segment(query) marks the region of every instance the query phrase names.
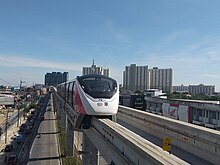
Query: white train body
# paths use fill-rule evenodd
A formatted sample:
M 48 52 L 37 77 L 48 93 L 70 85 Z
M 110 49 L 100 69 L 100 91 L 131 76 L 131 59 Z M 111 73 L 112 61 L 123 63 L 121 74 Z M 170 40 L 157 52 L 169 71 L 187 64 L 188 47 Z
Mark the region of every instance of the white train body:
M 93 75 L 87 75 L 79 77 L 78 76 L 75 80 L 71 81 L 58 85 L 57 90 L 58 95 L 64 99 L 66 103 L 70 105 L 74 111 L 78 114 L 77 116 L 78 120 L 77 124 L 75 126 L 80 128 L 82 124 L 87 125 L 89 121 L 86 120 L 89 120 L 88 116 L 98 116 L 96 117 L 103 116 L 111 116 L 116 114 L 118 110 L 119 98 L 119 88 L 116 81 L 113 79 L 105 76 L 92 74 Z

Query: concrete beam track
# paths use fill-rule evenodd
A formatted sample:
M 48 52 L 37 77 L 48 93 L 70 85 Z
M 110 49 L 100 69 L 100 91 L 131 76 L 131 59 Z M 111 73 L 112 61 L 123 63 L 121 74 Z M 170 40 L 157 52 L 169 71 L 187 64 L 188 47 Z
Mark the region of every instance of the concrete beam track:
M 139 165 L 152 164 L 165 164 L 169 165 L 176 164 L 180 164 L 182 165 L 187 163 L 171 154 L 162 150 L 161 148 L 155 145 L 143 138 L 120 125 L 107 119 L 102 119 L 92 118 L 92 126 L 89 130 L 84 130 L 84 132 L 90 139 L 106 160 L 108 162 L 116 164 L 130 165 L 133 164 Z
M 172 141 L 172 145 L 174 145 L 203 159 L 214 164 L 219 164 L 220 160 L 220 131 L 218 131 L 203 127 L 192 124 L 161 116 L 146 112 L 126 107 L 122 106 L 119 106 L 119 110 L 117 115 L 117 119 L 122 121 L 142 131 L 159 138 L 162 140 L 165 137 L 170 137 Z

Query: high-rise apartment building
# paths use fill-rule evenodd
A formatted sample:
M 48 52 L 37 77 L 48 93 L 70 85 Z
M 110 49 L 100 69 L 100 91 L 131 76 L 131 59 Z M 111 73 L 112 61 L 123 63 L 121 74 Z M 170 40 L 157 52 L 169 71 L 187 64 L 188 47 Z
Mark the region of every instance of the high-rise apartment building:
M 130 66 L 126 66 L 125 69 L 125 71 L 123 73 L 123 89 L 126 90 L 130 90 L 134 92 L 138 90 L 143 91 L 149 89 L 159 89 L 163 91 L 164 92 L 172 92 L 172 69 L 159 69 L 156 67 L 155 67 L 152 69 L 148 69 L 148 66 L 136 66 L 136 64 L 131 64 Z
M 110 77 L 110 69 L 108 68 L 106 69 L 102 67 L 99 67 L 94 64 L 94 60 L 93 59 L 93 63 L 91 67 L 83 67 L 83 69 L 82 73 L 83 71 L 82 75 L 95 74 L 103 75 L 106 76 Z
M 205 85 L 201 84 L 199 85 L 189 85 L 189 93 L 194 94 L 201 94 L 210 95 L 214 93 L 215 91 L 215 86 L 213 85 Z
M 173 90 L 171 91 L 176 92 L 189 92 L 189 86 L 186 86 L 183 85 L 179 86 L 173 86 Z
M 150 88 L 153 89 L 159 89 L 163 91 L 163 92 L 170 93 L 172 92 L 172 80 L 173 70 L 171 68 L 167 69 L 158 69 L 158 67 L 154 67 L 154 68 L 149 70 L 150 72 Z
M 45 85 L 50 86 L 55 86 L 59 84 L 67 81 L 68 79 L 68 72 L 62 72 L 64 73 L 58 72 L 53 72 L 51 73 L 46 73 L 45 76 Z
M 148 66 L 136 66 L 136 64 L 131 64 L 130 66 L 126 66 L 125 69 L 125 71 L 123 73 L 123 87 L 125 90 L 129 90 L 133 91 L 133 92 L 138 90 L 143 91 L 150 88 L 149 79 L 149 73 Z

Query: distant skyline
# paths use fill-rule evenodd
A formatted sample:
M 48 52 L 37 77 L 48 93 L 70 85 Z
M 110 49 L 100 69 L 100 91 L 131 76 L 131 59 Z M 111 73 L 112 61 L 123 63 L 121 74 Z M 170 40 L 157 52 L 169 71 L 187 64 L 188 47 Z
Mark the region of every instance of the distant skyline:
M 220 92 L 220 24 L 220 12 L 219 8 L 220 4 L 220 0 L 157 0 L 153 1 L 149 0 L 113 0 L 109 1 L 105 0 L 67 0 L 63 1 L 41 0 L 36 1 L 24 0 L 0 1 L 0 85 L 5 85 L 9 82 L 15 85 L 19 84 L 21 78 L 28 86 L 34 83 L 44 83 L 44 77 L 45 73 L 56 71 L 61 72 L 68 71 L 70 80 L 74 78 L 78 75 L 82 75 L 82 68 L 85 66 L 91 66 L 94 58 L 96 66 L 102 66 L 111 70 L 111 77 L 117 79 L 119 83 L 122 83 L 122 74 L 125 67 L 135 63 L 139 66 L 144 66 L 173 69 L 173 85 L 194 85 L 198 84 L 215 85 L 216 92 Z

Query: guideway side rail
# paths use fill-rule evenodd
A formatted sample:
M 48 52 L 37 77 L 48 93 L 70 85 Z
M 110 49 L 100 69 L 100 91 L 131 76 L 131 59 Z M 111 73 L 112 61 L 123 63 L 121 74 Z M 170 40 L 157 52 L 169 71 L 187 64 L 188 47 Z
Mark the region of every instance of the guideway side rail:
M 91 125 L 93 126 L 89 129 L 83 131 L 89 138 L 97 148 L 106 160 L 108 162 L 112 162 L 115 164 L 129 164 L 145 165 L 146 163 L 151 164 L 170 164 L 168 165 L 177 164 L 187 164 L 186 162 L 163 150 L 159 147 L 153 144 L 145 139 L 134 133 L 122 126 L 107 119 L 102 119 L 92 118 Z
M 174 165 L 181 164 L 187 164 L 186 162 L 163 150 L 159 147 L 151 143 L 150 142 L 122 126 L 108 119 L 98 119 L 94 117 L 91 120 L 91 128 L 82 130 L 91 141 L 100 153 L 105 159 L 108 162 L 112 164 L 116 164 L 130 165 L 135 164 L 139 165 L 152 164 L 165 164 L 169 165 L 176 164 Z M 74 111 L 71 106 L 70 108 L 58 95 L 54 95 L 57 97 L 61 104 L 65 106 L 65 110 L 64 113 L 66 113 L 71 123 L 75 123 L 75 115 Z
M 142 131 L 157 137 L 162 141 L 165 136 L 171 138 L 172 144 L 205 160 L 214 164 L 219 164 L 220 160 L 220 132 L 218 131 L 199 126 L 192 124 L 165 117 L 142 111 L 130 108 L 123 106 L 119 106 L 119 110 L 117 115 L 117 119 L 122 121 Z

